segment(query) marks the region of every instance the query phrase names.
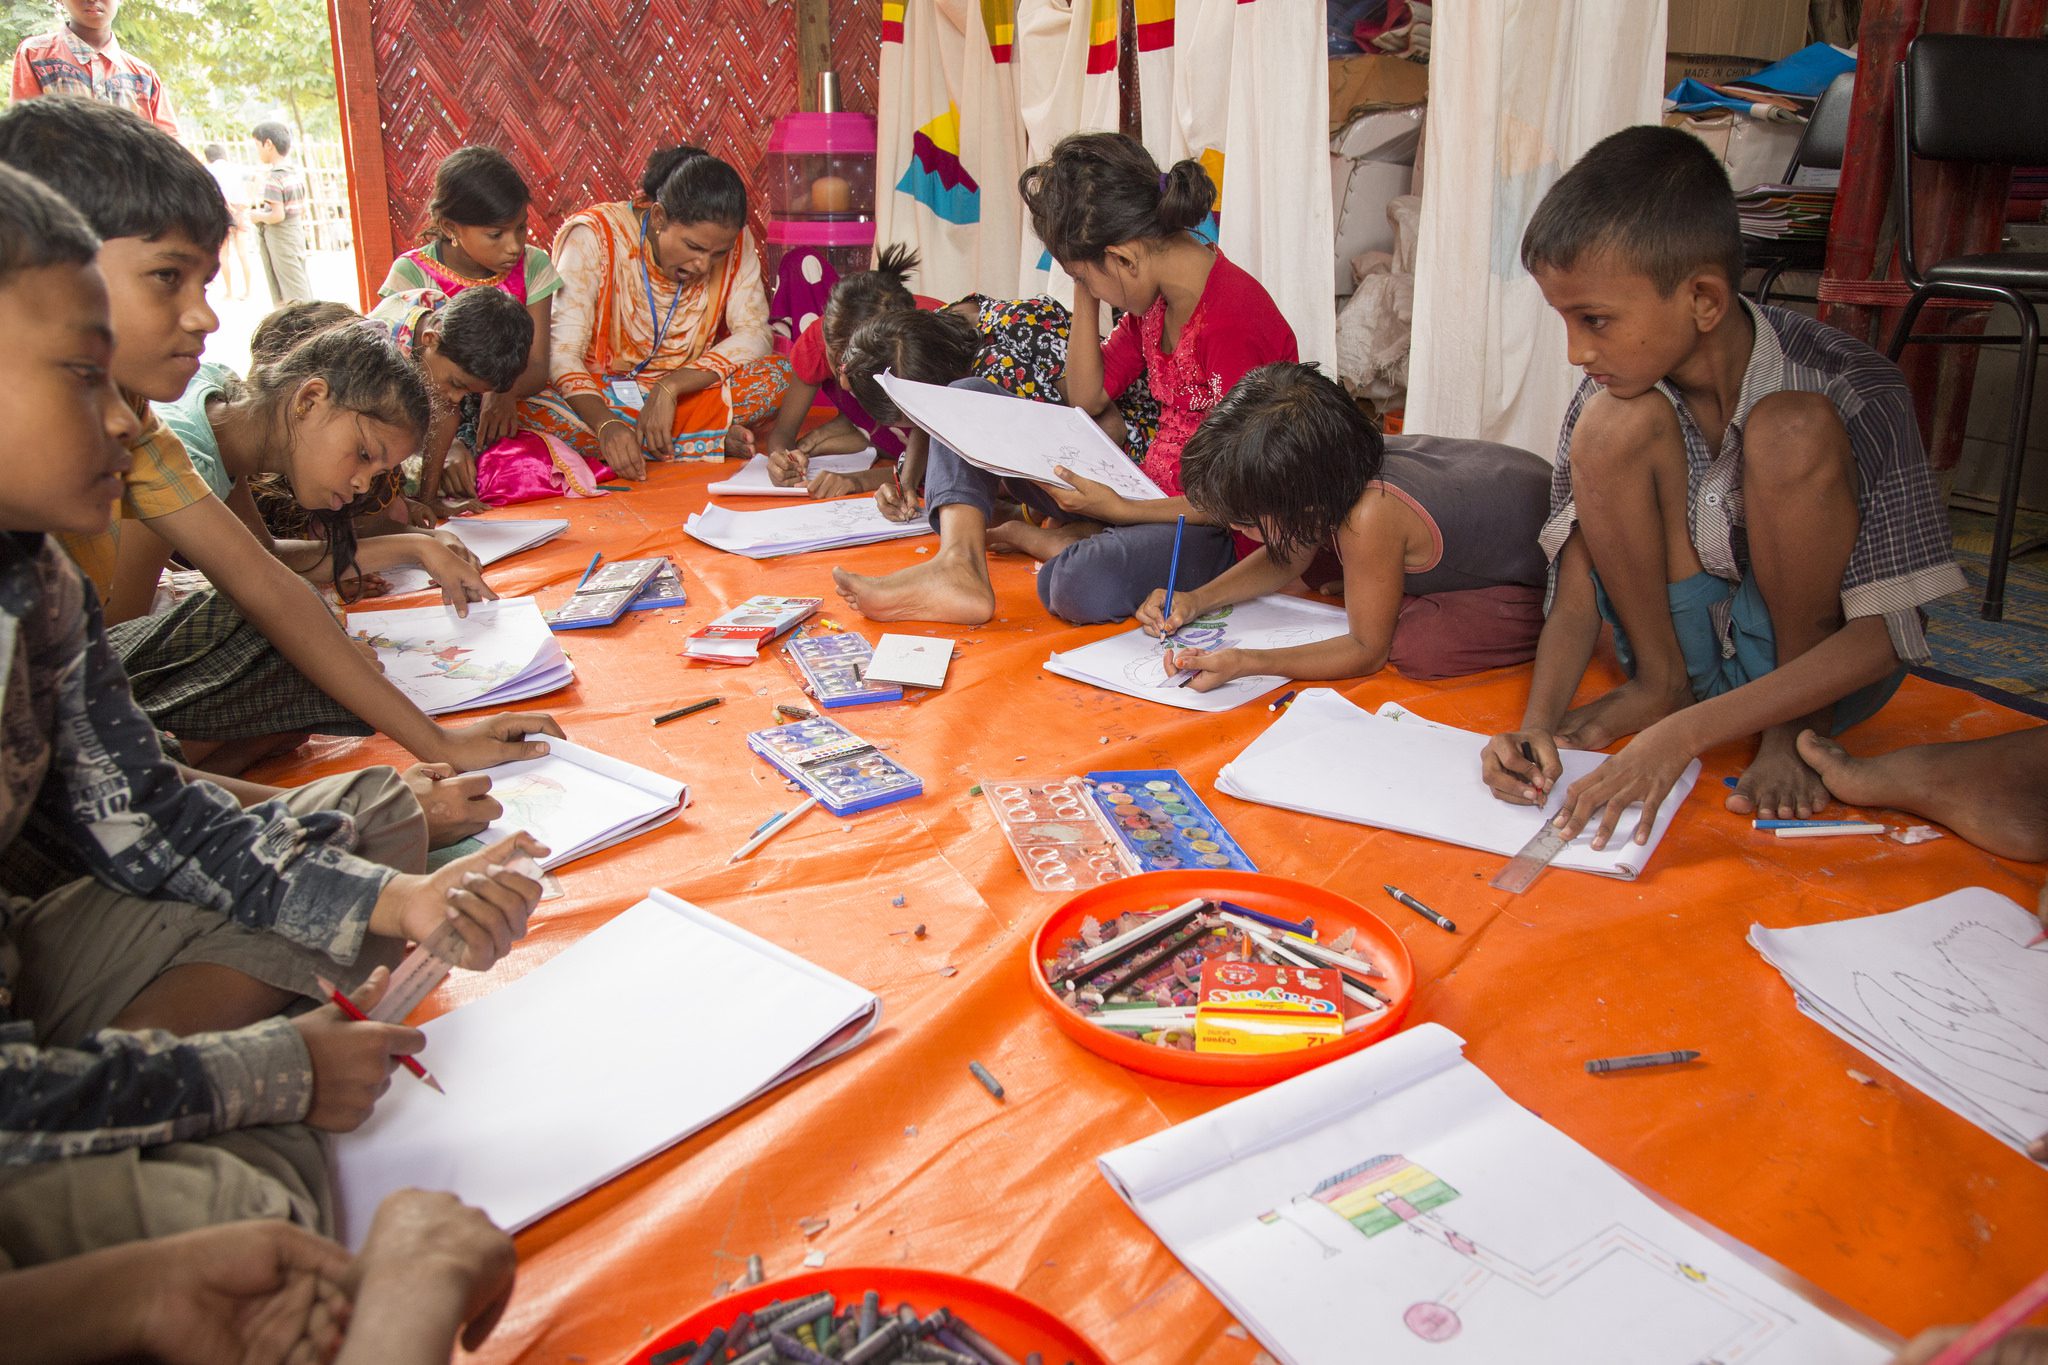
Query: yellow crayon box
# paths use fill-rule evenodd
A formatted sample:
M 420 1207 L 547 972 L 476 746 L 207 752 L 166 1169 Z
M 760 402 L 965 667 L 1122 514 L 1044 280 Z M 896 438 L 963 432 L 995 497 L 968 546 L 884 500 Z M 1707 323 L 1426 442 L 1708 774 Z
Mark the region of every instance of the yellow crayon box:
M 1344 1016 L 1342 983 L 1337 973 L 1326 969 L 1212 959 L 1203 965 L 1195 1028 L 1196 1052 L 1244 1055 L 1292 1051 L 1337 1041 L 1343 1037 Z

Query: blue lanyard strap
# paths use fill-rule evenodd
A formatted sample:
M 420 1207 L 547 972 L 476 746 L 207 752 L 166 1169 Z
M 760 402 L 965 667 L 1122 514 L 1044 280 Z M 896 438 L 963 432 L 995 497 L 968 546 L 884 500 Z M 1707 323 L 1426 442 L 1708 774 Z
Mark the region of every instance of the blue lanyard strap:
M 649 364 L 665 343 L 675 311 L 680 302 L 681 286 L 677 285 L 669 307 L 661 322 L 648 356 L 628 373 L 636 378 Z M 655 309 L 654 296 L 648 264 L 648 234 L 651 211 L 642 215 L 639 233 L 643 282 L 651 322 Z

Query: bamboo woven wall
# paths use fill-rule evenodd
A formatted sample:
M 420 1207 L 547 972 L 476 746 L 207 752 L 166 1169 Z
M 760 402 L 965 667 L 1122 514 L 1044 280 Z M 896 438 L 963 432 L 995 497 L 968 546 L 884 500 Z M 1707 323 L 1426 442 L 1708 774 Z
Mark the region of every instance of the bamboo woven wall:
M 731 162 L 753 185 L 773 121 L 799 107 L 794 0 L 368 0 L 393 252 L 408 248 L 424 219 L 439 158 L 467 142 L 487 142 L 507 150 L 532 185 L 531 237 L 545 247 L 562 218 L 592 202 L 626 197 L 650 149 L 679 141 L 698 142 Z M 831 0 L 834 59 L 845 107 L 872 112 L 876 106 L 880 0 Z M 382 257 L 381 243 L 364 241 L 361 249 Z M 754 194 L 756 231 L 761 227 L 760 195 Z

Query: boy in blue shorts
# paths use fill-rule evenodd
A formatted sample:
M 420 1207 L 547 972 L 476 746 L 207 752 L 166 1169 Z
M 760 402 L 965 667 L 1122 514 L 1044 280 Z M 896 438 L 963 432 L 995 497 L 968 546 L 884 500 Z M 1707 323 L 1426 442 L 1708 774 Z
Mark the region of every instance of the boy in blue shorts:
M 1835 733 L 1872 715 L 1899 685 L 1906 664 L 1928 658 L 1919 607 L 1964 587 L 1918 434 L 1911 396 L 1894 367 L 1857 339 L 1796 313 L 1751 305 L 1738 294 L 1743 262 L 1737 211 L 1725 170 L 1700 141 L 1683 131 L 1644 125 L 1605 138 L 1546 194 L 1522 240 L 1522 260 L 1566 326 L 1570 360 L 1586 372 L 1564 421 L 1542 544 L 1552 563 L 1552 596 L 1521 728 L 1492 739 L 1482 757 L 1483 775 L 1501 800 L 1542 803 L 1561 773 L 1557 748 L 1599 749 L 1633 734 L 1632 742 L 1567 791 L 1557 822 L 1570 835 L 1597 821 L 1595 847 L 1604 846 L 1630 804 L 1644 803 L 1633 837 L 1645 841 L 1656 808 L 1691 759 L 1717 745 L 1756 735 L 1758 752 L 1726 804 L 1737 813 L 1802 819 L 1827 806 L 1829 793 L 1795 747 L 1801 729 Z M 1606 622 L 1628 682 L 1581 707 L 1569 707 Z

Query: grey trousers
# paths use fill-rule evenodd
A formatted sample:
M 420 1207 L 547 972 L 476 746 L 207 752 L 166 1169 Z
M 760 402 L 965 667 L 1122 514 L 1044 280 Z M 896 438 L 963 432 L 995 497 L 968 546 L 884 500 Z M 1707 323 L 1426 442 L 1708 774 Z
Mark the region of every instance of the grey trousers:
M 281 223 L 256 223 L 257 248 L 274 306 L 313 299 L 305 258 L 305 241 L 303 223 L 298 219 L 288 219 Z
M 1067 547 L 1042 566 L 1036 582 L 1041 601 L 1054 616 L 1078 625 L 1129 619 L 1153 591 L 1165 588 L 1172 563 L 1175 528 L 1172 524 L 1112 525 Z M 940 508 L 951 505 L 970 505 L 991 516 L 998 497 L 1018 502 L 1045 516 L 1064 516 L 1044 486 L 1025 480 L 1007 480 L 971 464 L 936 439 L 930 443 L 924 493 L 932 526 L 938 530 Z M 1206 584 L 1231 567 L 1236 557 L 1231 536 L 1221 528 L 1189 525 L 1184 534 L 1176 588 L 1193 588 Z M 997 385 L 978 378 L 957 380 L 952 386 L 1001 394 Z

